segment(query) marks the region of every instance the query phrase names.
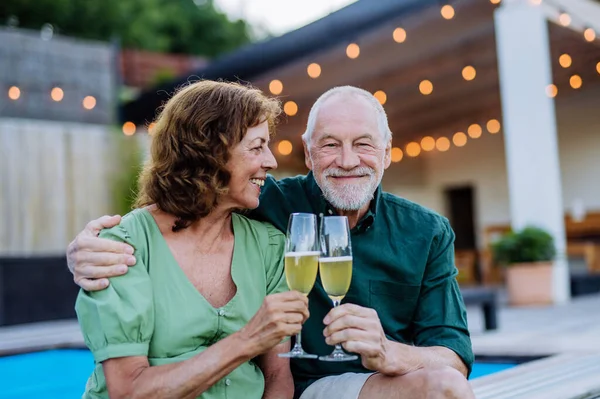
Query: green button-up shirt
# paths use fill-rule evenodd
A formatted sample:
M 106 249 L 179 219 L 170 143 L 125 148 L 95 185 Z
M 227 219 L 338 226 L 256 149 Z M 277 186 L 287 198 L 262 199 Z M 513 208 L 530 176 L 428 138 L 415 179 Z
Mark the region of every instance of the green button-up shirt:
M 447 219 L 432 211 L 409 201 L 382 191 L 379 186 L 367 212 L 351 232 L 353 256 L 353 273 L 350 288 L 342 303 L 350 303 L 376 309 L 387 337 L 394 341 L 423 347 L 436 346 L 448 347 L 459 355 L 470 370 L 473 362 L 473 357 L 464 304 L 456 279 L 457 270 L 454 265 L 454 234 Z M 290 213 L 301 212 L 328 215 L 335 214 L 333 207 L 325 200 L 311 172 L 306 176 L 298 176 L 277 181 L 269 176 L 262 190 L 259 208 L 252 212 L 252 217 L 268 221 L 282 231 L 286 230 Z M 325 343 L 323 319 L 333 306 L 319 278 L 309 296 L 310 317 L 302 329 L 302 345 L 307 352 L 322 355 L 330 353 L 334 348 Z M 351 372 L 369 372 L 361 364 L 360 360 L 338 363 L 299 359 L 293 359 L 292 364 L 297 396 L 314 381 L 325 376 Z

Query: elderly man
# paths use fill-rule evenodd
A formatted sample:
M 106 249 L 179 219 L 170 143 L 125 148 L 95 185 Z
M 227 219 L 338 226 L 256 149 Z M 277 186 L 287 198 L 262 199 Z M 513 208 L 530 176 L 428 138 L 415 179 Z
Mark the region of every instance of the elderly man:
M 337 363 L 292 359 L 292 369 L 296 386 L 296 397 L 303 399 L 366 398 L 474 398 L 467 379 L 473 360 L 465 309 L 455 277 L 453 244 L 454 234 L 445 218 L 416 204 L 382 191 L 380 185 L 384 171 L 390 166 L 391 135 L 384 109 L 371 94 L 359 88 L 345 86 L 332 89 L 322 95 L 312 107 L 303 139 L 306 165 L 311 172 L 307 175 L 279 180 L 268 178 L 262 190 L 260 207 L 250 216 L 270 222 L 284 232 L 291 212 L 307 212 L 326 215 L 346 215 L 350 223 L 353 248 L 353 274 L 351 286 L 342 305 L 334 309 L 319 280 L 309 296 L 311 316 L 303 327 L 303 346 L 310 353 L 329 354 L 332 346 L 339 342 L 348 351 L 360 355 L 360 360 Z M 125 273 L 128 265 L 135 264 L 131 249 L 120 243 L 108 242 L 95 237 L 100 229 L 117 224 L 120 217 L 104 217 L 90 223 L 68 247 L 69 266 L 80 286 L 91 291 L 108 286 L 108 277 Z

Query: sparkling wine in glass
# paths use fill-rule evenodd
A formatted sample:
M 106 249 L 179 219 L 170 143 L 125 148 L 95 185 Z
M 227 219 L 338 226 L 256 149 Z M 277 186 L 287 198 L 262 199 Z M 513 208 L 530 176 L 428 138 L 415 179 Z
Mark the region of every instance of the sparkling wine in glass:
M 286 279 L 289 289 L 298 291 L 307 296 L 313 287 L 316 279 L 320 256 L 316 215 L 305 213 L 295 213 L 290 215 L 287 232 L 284 264 Z M 301 343 L 301 333 L 298 333 L 295 338 L 295 344 L 290 352 L 279 354 L 280 357 L 313 359 L 317 359 L 317 355 L 306 353 L 303 349 Z
M 323 218 L 321 224 L 320 232 L 321 254 L 319 260 L 319 272 L 323 286 L 325 291 L 333 302 L 334 307 L 339 306 L 341 301 L 345 296 L 350 286 L 352 275 L 352 254 L 350 232 L 347 216 L 329 216 Z M 358 359 L 358 356 L 345 353 L 340 344 L 336 344 L 333 352 L 326 356 L 319 357 L 319 360 L 326 361 L 349 361 Z

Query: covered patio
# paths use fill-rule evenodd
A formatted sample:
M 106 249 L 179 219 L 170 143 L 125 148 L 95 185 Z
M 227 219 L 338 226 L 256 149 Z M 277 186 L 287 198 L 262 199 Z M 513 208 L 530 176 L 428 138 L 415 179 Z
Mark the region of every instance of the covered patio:
M 511 225 L 516 229 L 533 223 L 549 230 L 554 235 L 560 257 L 555 264 L 554 299 L 558 304 L 569 299 L 568 255 L 582 257 L 587 268 L 595 270 L 600 254 L 598 242 L 571 241 L 572 232 L 587 229 L 584 236 L 600 238 L 600 220 L 595 215 L 600 212 L 600 188 L 594 186 L 600 166 L 597 154 L 600 150 L 600 117 L 596 111 L 600 105 L 600 2 L 589 0 L 381 0 L 376 2 L 362 0 L 294 32 L 246 48 L 215 61 L 193 75 L 148 92 L 123 108 L 123 120 L 146 126 L 152 121 L 157 108 L 177 86 L 195 78 L 244 80 L 282 99 L 286 115 L 282 118 L 274 144 L 279 165 L 276 175 L 281 177 L 306 172 L 301 137 L 311 105 L 319 95 L 333 86 L 355 85 L 374 93 L 386 110 L 393 135 L 393 163 L 384 177 L 384 189 L 448 215 L 457 234 L 457 262 L 470 281 L 499 282 L 489 263 L 488 244 L 495 234 Z M 582 221 L 571 216 L 572 208 L 584 209 Z

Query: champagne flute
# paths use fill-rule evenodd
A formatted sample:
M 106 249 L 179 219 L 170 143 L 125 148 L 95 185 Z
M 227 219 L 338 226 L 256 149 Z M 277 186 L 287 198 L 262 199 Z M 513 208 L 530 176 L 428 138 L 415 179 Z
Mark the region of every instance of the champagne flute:
M 334 307 L 339 306 L 341 301 L 345 296 L 350 286 L 352 275 L 352 254 L 350 232 L 347 216 L 327 216 L 322 219 L 320 231 L 321 253 L 319 260 L 319 272 L 323 286 L 325 291 L 333 302 Z M 345 353 L 340 344 L 336 344 L 333 352 L 326 356 L 319 357 L 319 360 L 326 361 L 349 361 L 358 359 L 358 356 Z
M 318 232 L 316 219 L 316 215 L 305 213 L 292 213 L 290 217 L 288 225 L 286 240 L 285 257 L 285 269 L 286 279 L 289 289 L 298 291 L 307 296 L 313 287 L 316 279 L 320 252 L 319 251 Z M 307 353 L 303 349 L 301 343 L 301 332 L 295 336 L 295 344 L 290 352 L 279 354 L 280 357 L 295 358 L 316 359 L 317 355 Z

